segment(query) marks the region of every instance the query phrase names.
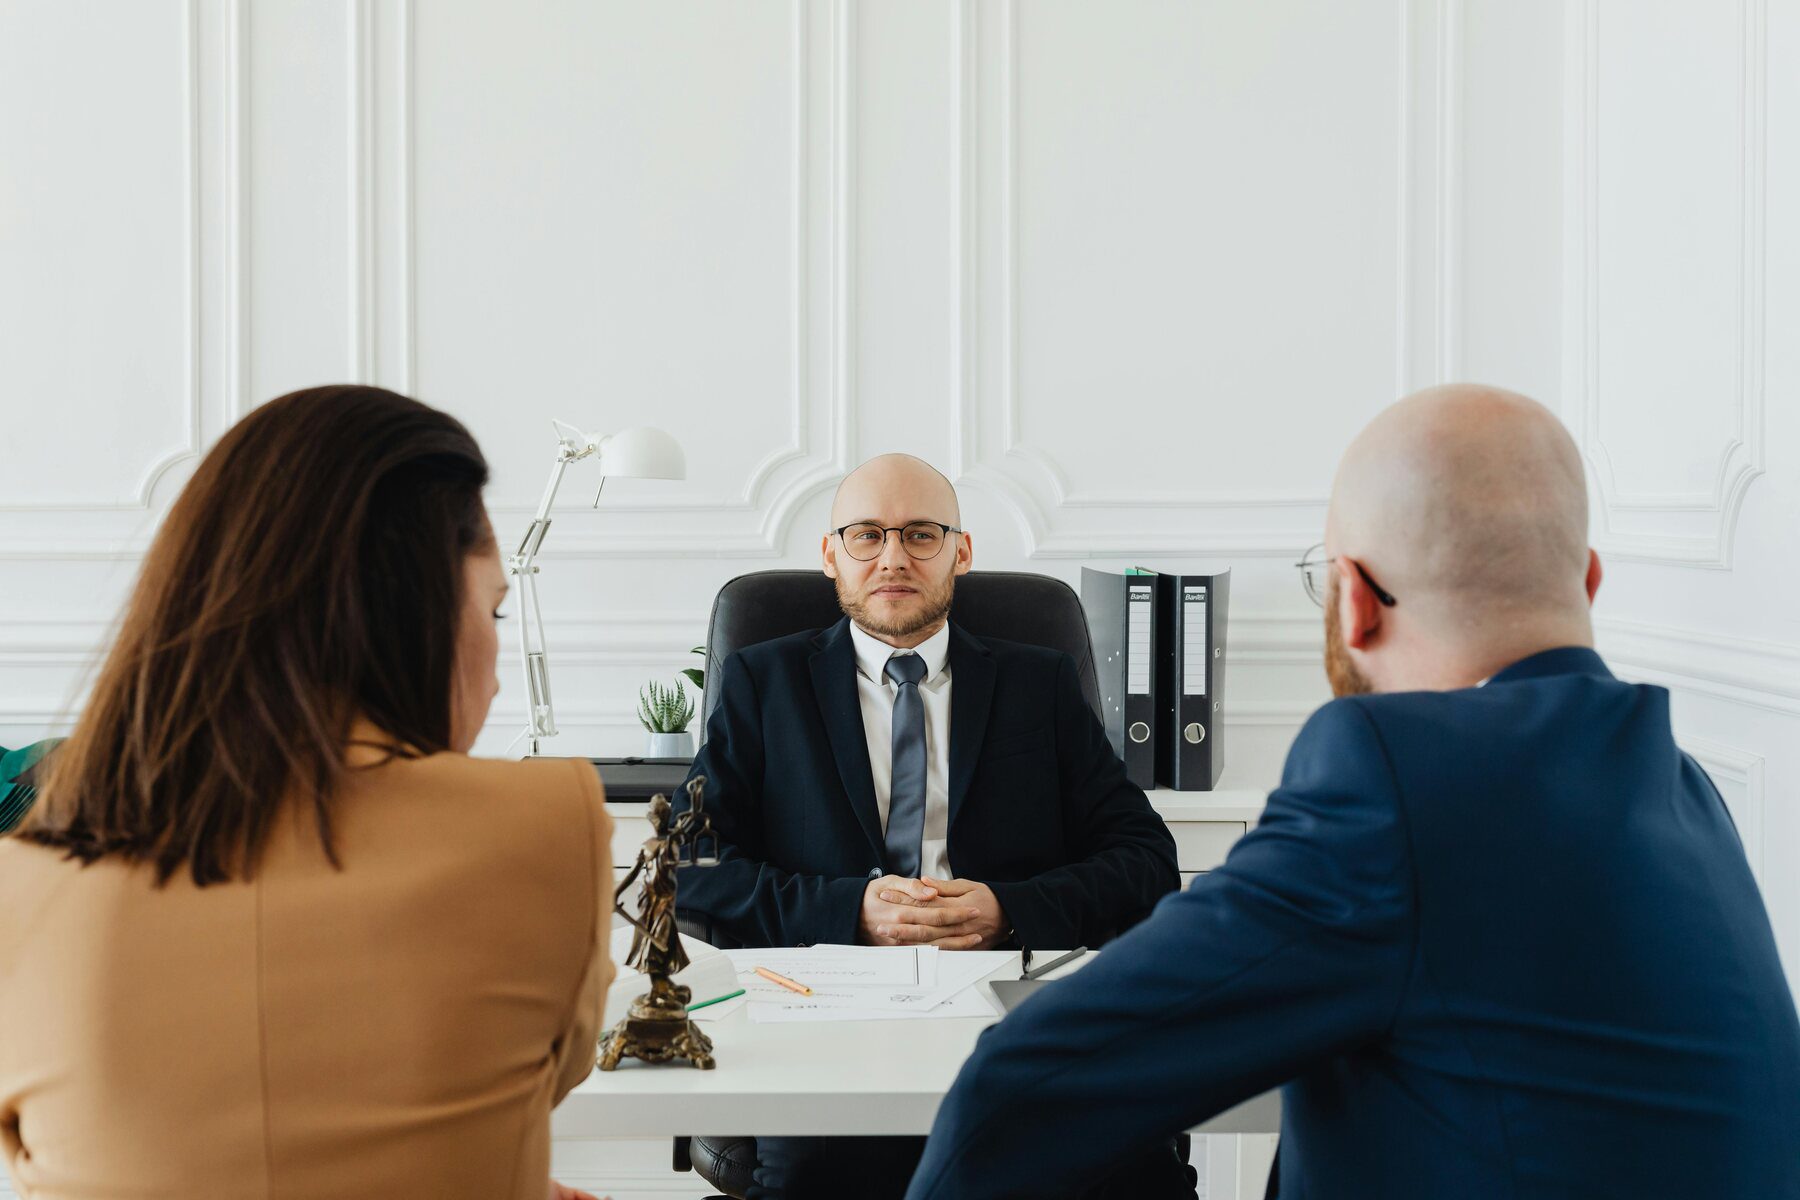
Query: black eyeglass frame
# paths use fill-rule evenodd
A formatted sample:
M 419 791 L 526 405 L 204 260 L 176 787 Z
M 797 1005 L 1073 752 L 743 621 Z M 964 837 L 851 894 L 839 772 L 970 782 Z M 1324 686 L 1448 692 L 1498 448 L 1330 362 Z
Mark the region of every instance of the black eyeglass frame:
M 1319 543 L 1308 549 L 1294 566 L 1302 572 L 1303 587 L 1316 605 L 1323 608 L 1325 603 L 1323 591 L 1315 589 L 1310 572 L 1311 568 L 1332 565 L 1336 560 L 1330 557 L 1314 558 L 1313 554 L 1324 551 L 1324 543 Z M 1380 586 L 1359 562 L 1351 560 L 1358 573 L 1384 607 L 1395 607 L 1397 599 Z
M 892 532 L 901 535 L 902 549 L 915 561 L 932 561 L 941 554 L 950 534 L 967 533 L 964 529 L 940 522 L 928 520 L 911 521 L 901 527 L 883 527 L 872 521 L 853 522 L 829 531 L 839 537 L 841 544 L 854 560 L 861 562 L 874 561 L 880 557 L 887 543 L 886 534 Z M 931 555 L 922 557 L 913 554 L 906 546 L 904 531 L 917 526 L 931 526 L 943 531 L 944 539 Z M 846 529 L 865 527 L 880 530 L 883 536 L 881 546 L 876 553 L 868 558 L 858 558 L 849 548 L 849 544 L 844 536 Z

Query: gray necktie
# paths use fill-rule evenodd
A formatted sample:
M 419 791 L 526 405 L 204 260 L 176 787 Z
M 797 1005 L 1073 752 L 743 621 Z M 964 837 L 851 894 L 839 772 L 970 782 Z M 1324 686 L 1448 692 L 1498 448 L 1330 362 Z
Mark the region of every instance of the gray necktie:
M 885 675 L 897 685 L 892 715 L 891 774 L 888 820 L 884 837 L 888 872 L 911 878 L 919 874 L 926 798 L 927 760 L 925 716 L 917 685 L 926 673 L 926 665 L 917 653 L 891 656 L 885 666 Z

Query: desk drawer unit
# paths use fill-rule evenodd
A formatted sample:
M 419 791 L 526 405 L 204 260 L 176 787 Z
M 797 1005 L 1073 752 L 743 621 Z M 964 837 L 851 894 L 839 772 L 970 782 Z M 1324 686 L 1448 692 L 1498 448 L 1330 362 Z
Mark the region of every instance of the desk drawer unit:
M 1208 871 L 1222 863 L 1232 846 L 1246 831 L 1247 823 L 1239 821 L 1208 821 L 1172 820 L 1167 822 L 1176 844 L 1178 869 L 1185 875 Z

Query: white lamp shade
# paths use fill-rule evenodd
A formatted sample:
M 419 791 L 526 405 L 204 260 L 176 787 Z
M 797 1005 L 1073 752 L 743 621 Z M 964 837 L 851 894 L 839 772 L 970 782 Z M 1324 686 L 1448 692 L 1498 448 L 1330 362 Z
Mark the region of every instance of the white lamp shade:
M 608 477 L 663 479 L 686 479 L 685 456 L 678 442 L 669 434 L 651 426 L 637 426 L 597 439 L 597 455 L 601 474 Z

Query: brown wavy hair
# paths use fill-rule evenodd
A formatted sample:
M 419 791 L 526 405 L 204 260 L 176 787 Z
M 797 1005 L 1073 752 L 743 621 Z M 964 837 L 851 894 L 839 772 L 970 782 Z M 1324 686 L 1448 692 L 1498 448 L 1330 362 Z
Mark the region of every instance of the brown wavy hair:
M 489 469 L 473 437 L 456 419 L 415 400 L 372 386 L 337 385 L 294 392 L 264 404 L 228 431 L 197 467 L 152 542 L 112 647 L 73 734 L 55 754 L 39 803 L 18 836 L 88 863 L 109 856 L 154 864 L 159 887 L 185 866 L 198 886 L 252 877 L 275 816 L 288 801 L 311 807 L 325 854 L 337 866 L 330 810 L 353 720 L 367 717 L 408 754 L 442 751 L 450 741 L 454 647 L 466 555 L 492 539 L 481 497 Z

